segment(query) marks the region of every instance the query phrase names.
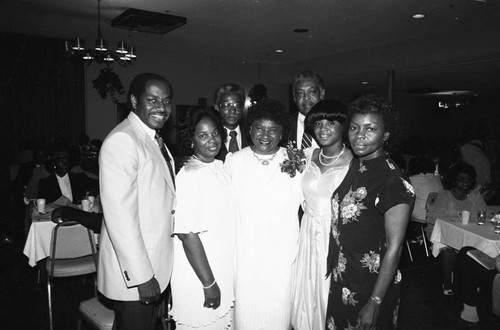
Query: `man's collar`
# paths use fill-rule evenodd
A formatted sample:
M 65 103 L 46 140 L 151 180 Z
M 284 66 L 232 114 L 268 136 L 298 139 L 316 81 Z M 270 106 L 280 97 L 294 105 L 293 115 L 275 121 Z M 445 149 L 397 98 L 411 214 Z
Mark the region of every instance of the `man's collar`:
M 56 176 L 58 179 L 62 179 L 60 180 L 67 178 L 65 177 L 69 177 L 69 172 L 67 172 L 64 176 L 60 177 L 56 172 Z
M 302 124 L 304 124 L 305 119 L 305 115 L 303 115 L 303 114 L 299 112 L 298 115 L 298 121 Z
M 138 122 L 139 124 L 149 136 L 153 139 L 154 139 L 156 134 L 156 130 L 152 129 L 145 124 L 137 115 L 137 114 L 132 111 L 128 115 L 134 117 L 134 120 Z
M 230 129 L 226 127 L 223 128 L 225 128 L 227 133 L 229 134 L 229 132 L 234 131 L 235 131 L 239 134 L 237 135 L 241 134 L 240 126 L 239 125 L 234 129 Z

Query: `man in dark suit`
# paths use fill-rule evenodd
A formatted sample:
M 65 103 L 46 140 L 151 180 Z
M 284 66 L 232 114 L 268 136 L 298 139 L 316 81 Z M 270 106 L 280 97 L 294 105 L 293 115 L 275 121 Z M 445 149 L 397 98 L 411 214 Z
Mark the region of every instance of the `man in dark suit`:
M 317 73 L 309 71 L 304 71 L 297 74 L 294 79 L 293 92 L 293 97 L 298 109 L 298 112 L 292 114 L 290 119 L 291 123 L 291 129 L 289 135 L 289 140 L 296 142 L 297 146 L 301 148 L 314 147 L 319 147 L 313 137 L 304 133 L 304 121 L 305 117 L 309 111 L 315 104 L 324 99 L 325 91 L 323 80 Z
M 79 174 L 70 172 L 71 167 L 69 151 L 65 150 L 57 150 L 52 153 L 51 158 L 54 169 L 54 174 L 39 180 L 39 190 L 37 198 L 45 198 L 47 203 L 52 203 L 62 196 L 66 197 L 75 204 L 85 196 L 88 191 L 95 196 L 98 190 L 98 182 L 89 178 L 84 174 Z
M 228 152 L 235 152 L 249 145 L 249 144 L 244 131 L 240 128 L 242 127 L 241 123 L 243 115 L 243 111 L 245 102 L 245 93 L 243 88 L 235 84 L 228 83 L 222 85 L 217 88 L 214 97 L 214 108 L 220 112 L 223 122 L 223 124 L 227 132 L 227 139 L 222 146 L 216 158 L 217 159 L 224 161 Z

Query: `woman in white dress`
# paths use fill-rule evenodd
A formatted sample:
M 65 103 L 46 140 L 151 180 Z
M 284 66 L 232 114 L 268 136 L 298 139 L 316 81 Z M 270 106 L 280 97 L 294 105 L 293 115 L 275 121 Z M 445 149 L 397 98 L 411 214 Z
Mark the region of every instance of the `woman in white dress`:
M 286 136 L 289 128 L 288 116 L 284 108 L 278 101 L 264 100 L 250 108 L 247 120 L 253 145 L 233 154 L 228 155 L 225 165 L 235 187 L 240 213 L 240 217 L 237 228 L 237 258 L 235 318 L 235 328 L 239 330 L 255 330 L 262 329 L 285 330 L 290 328 L 292 266 L 296 256 L 299 230 L 297 211 L 303 199 L 300 184 L 302 174 L 298 171 L 282 171 L 280 164 L 288 159 L 287 150 L 279 146 L 280 141 Z
M 236 232 L 237 209 L 234 191 L 230 183 L 230 178 L 224 171 L 222 162 L 214 159 L 226 134 L 221 122 L 220 115 L 213 110 L 203 109 L 193 109 L 187 113 L 187 128 L 183 131 L 184 139 L 193 150 L 193 154 L 176 176 L 176 187 L 177 201 L 174 233 L 180 238 L 175 240 L 175 258 L 171 282 L 172 292 L 172 309 L 171 314 L 176 322 L 176 329 L 232 329 L 234 297 L 233 287 L 234 281 L 234 259 Z
M 328 301 L 330 278 L 326 276 L 327 272 L 326 262 L 327 258 L 332 215 L 330 202 L 332 194 L 345 177 L 353 157 L 351 151 L 347 149 L 343 141 L 344 130 L 343 126 L 346 120 L 347 108 L 342 102 L 335 100 L 323 100 L 314 105 L 305 118 L 305 131 L 314 136 L 320 147 L 309 153 L 308 161 L 302 183 L 303 194 L 305 198 L 304 209 L 304 214 L 301 221 L 299 244 L 299 250 L 294 270 L 292 325 L 295 330 L 308 330 L 323 329 L 326 321 L 326 312 Z

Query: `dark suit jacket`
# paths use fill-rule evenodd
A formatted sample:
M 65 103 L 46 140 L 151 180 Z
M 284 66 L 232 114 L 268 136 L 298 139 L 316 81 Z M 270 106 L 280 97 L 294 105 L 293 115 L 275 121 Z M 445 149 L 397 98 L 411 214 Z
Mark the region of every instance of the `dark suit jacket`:
M 81 173 L 76 173 L 68 172 L 73 198 L 73 203 L 76 203 L 84 197 L 87 191 L 89 191 L 96 194 L 98 189 L 98 181 L 88 178 L 85 174 Z M 46 199 L 46 203 L 51 203 L 57 200 L 62 194 L 55 174 L 54 173 L 49 176 L 40 180 L 39 187 L 38 198 L 42 198 Z
M 298 112 L 297 112 L 290 114 L 290 130 L 288 136 L 288 140 L 296 143 L 297 141 L 297 126 L 298 116 Z
M 241 134 L 240 133 L 241 141 L 241 147 L 242 149 L 250 145 L 250 143 L 245 133 L 246 127 L 242 125 L 239 125 Z M 227 154 L 228 154 L 228 151 L 225 145 L 225 143 L 222 143 L 221 148 L 219 152 L 215 158 L 224 162 Z M 226 139 L 230 139 L 229 135 Z
M 290 130 L 288 136 L 288 140 L 291 141 L 295 142 L 296 145 L 297 143 L 297 134 L 298 116 L 298 112 L 296 112 L 290 115 L 290 126 L 291 124 Z M 316 148 L 317 146 L 317 142 L 315 139 L 314 135 L 311 137 L 316 144 Z M 302 146 L 298 146 L 299 148 Z

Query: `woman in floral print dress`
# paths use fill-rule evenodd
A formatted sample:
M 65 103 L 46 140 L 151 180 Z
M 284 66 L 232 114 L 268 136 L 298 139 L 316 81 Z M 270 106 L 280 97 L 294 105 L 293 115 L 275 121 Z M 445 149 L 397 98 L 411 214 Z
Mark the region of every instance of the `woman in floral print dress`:
M 395 126 L 395 116 L 392 105 L 385 99 L 377 96 L 363 96 L 349 104 L 348 135 L 352 149 L 358 160 L 351 167 L 344 181 L 332 196 L 333 221 L 328 260 L 328 270 L 332 277 L 327 313 L 326 329 L 391 329 L 396 328 L 399 300 L 399 290 L 401 274 L 397 268 L 400 258 L 406 229 L 414 199 L 413 189 L 395 163 L 385 155 L 384 146 Z

